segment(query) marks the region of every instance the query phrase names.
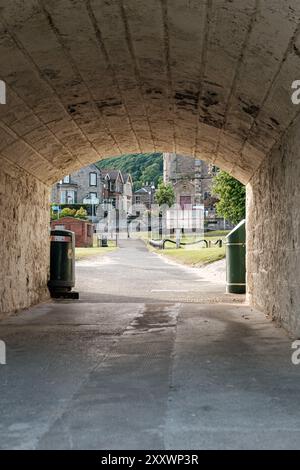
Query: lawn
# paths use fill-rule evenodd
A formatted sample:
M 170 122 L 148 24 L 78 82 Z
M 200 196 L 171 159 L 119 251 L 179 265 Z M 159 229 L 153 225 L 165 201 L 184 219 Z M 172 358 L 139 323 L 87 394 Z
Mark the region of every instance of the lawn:
M 116 250 L 116 246 L 111 244 L 107 247 L 100 247 L 80 248 L 75 248 L 75 260 L 78 261 L 84 259 L 89 258 L 100 255 L 104 255 L 113 251 Z
M 205 232 L 203 235 L 197 234 L 184 234 L 181 236 L 181 240 L 186 243 L 187 242 L 192 242 L 198 240 L 202 240 L 203 238 L 208 239 L 211 241 L 218 240 L 222 238 L 224 241 L 227 234 L 228 236 L 229 230 L 213 230 L 209 232 Z M 154 231 L 150 233 L 143 231 L 145 232 L 135 232 L 131 234 L 131 238 L 138 238 L 145 241 L 149 239 L 149 237 L 153 238 L 155 241 L 160 239 L 159 233 Z M 164 235 L 163 239 L 164 238 L 169 238 L 173 240 L 177 239 L 175 234 L 169 235 Z
M 210 248 L 201 248 L 197 249 L 183 248 L 178 249 L 174 248 L 168 248 L 164 250 L 159 250 L 155 249 L 153 251 L 183 264 L 194 266 L 199 266 L 211 263 L 219 260 L 225 258 L 225 247 L 220 248 L 216 247 Z
M 161 250 L 150 247 L 151 251 L 158 253 L 180 263 L 191 266 L 200 266 L 214 262 L 224 258 L 225 256 L 225 245 L 221 248 L 214 246 L 205 249 L 204 244 L 189 245 L 176 249 L 174 244 L 166 242 L 165 250 Z M 183 242 L 192 242 L 201 239 L 207 239 L 213 243 L 217 240 L 222 239 L 224 240 L 228 232 L 226 231 L 213 231 L 205 234 L 204 237 L 185 236 L 181 237 Z
M 214 237 L 223 238 L 231 231 L 227 230 L 217 230 L 213 231 L 205 232 L 204 236 L 205 238 L 210 237 Z

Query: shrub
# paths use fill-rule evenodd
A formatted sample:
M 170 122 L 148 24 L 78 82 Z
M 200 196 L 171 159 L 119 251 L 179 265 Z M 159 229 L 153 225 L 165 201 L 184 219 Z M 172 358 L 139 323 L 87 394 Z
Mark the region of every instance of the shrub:
M 60 213 L 60 218 L 65 217 L 74 217 L 76 213 L 76 209 L 64 208 L 63 208 Z
M 76 211 L 75 217 L 81 219 L 85 219 L 83 220 L 87 219 L 87 212 L 83 207 L 79 207 L 81 208 Z

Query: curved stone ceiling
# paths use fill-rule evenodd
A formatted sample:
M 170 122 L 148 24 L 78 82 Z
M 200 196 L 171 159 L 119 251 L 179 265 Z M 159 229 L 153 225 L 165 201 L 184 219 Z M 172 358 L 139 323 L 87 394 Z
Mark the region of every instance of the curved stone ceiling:
M 214 163 L 246 183 L 274 145 L 296 118 L 299 108 L 291 103 L 291 82 L 300 78 L 299 0 L 25 0 L 0 0 L 0 78 L 7 83 L 7 105 L 0 105 L 0 157 L 9 160 L 46 183 L 52 183 L 65 174 L 104 157 L 131 152 L 169 151 L 198 157 Z

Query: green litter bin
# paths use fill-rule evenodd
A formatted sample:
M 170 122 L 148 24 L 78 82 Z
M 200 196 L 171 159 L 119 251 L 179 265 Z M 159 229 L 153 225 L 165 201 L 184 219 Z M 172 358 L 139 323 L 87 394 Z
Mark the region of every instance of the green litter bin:
M 226 275 L 227 285 L 226 289 L 227 293 L 244 294 L 246 291 L 246 241 L 245 220 L 242 220 L 226 237 Z
M 50 278 L 48 282 L 48 287 L 52 298 L 66 297 L 64 298 L 78 298 L 78 293 L 71 290 L 75 284 L 75 235 L 72 231 L 61 229 L 51 230 L 50 243 Z

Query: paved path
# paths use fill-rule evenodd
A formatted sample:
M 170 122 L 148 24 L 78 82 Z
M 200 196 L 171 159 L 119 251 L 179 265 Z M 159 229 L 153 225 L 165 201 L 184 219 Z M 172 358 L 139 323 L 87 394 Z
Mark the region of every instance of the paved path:
M 200 270 L 178 264 L 148 250 L 143 242 L 139 240 L 121 240 L 119 249 L 102 259 L 99 264 L 99 258 L 86 259 L 78 264 L 77 275 L 77 288 L 81 291 L 81 302 L 121 302 L 149 302 L 153 303 L 170 302 L 202 302 L 214 303 L 222 301 L 242 303 L 244 297 L 225 294 L 225 279 L 216 272 L 216 281 L 209 268 Z M 207 280 L 207 270 L 209 275 Z
M 82 299 L 78 302 L 70 301 L 46 303 L 0 323 L 0 336 L 7 344 L 7 366 L 0 366 L 0 447 L 22 449 L 79 449 L 123 449 L 282 448 L 300 448 L 300 366 L 291 365 L 291 342 L 283 330 L 277 328 L 261 314 L 223 295 L 224 284 L 205 281 L 196 271 L 168 263 L 146 250 L 141 242 L 123 243 L 119 250 L 104 257 L 78 263 L 77 276 Z M 215 303 L 216 297 L 224 303 Z

